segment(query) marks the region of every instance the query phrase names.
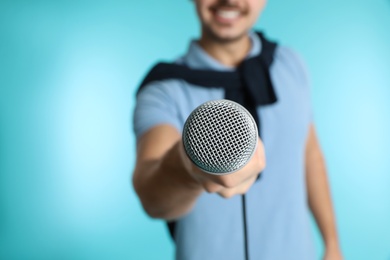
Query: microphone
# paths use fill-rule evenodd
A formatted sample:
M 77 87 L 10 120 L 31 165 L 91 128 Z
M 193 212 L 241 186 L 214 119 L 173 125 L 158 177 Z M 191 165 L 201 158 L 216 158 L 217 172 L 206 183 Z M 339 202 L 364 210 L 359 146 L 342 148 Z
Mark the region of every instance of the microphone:
M 218 175 L 224 175 L 232 173 L 244 167 L 251 159 L 257 147 L 258 135 L 258 131 L 255 121 L 251 115 L 244 107 L 237 103 L 226 99 L 215 100 L 204 103 L 191 112 L 185 123 L 182 135 L 182 140 L 186 154 L 192 162 L 204 171 L 211 174 Z

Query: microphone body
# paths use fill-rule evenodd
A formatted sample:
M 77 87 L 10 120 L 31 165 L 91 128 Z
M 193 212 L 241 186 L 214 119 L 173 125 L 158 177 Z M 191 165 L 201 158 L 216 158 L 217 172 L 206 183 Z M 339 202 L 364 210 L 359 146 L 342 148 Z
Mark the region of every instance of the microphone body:
M 251 115 L 244 107 L 237 103 L 226 99 L 209 101 L 196 108 L 188 117 L 183 128 L 182 139 L 185 151 L 191 161 L 205 172 L 216 175 L 223 175 L 232 173 L 241 169 L 250 161 L 256 149 L 258 140 L 258 130 L 255 121 Z

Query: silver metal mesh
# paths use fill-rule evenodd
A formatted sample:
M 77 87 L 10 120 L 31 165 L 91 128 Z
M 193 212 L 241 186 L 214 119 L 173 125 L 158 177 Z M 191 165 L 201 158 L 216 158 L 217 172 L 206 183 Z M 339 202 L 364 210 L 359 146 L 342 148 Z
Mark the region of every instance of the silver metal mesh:
M 192 162 L 206 172 L 217 175 L 222 175 L 234 172 L 245 166 L 252 156 L 256 148 L 258 132 L 254 119 L 246 109 L 237 103 L 229 100 L 216 100 L 204 103 L 195 109 L 190 115 L 185 123 L 182 137 L 185 150 Z

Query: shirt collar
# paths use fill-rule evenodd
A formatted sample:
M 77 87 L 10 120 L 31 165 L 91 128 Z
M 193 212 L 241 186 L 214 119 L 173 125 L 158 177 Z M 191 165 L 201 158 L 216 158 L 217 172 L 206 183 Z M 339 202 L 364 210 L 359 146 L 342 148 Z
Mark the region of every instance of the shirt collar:
M 221 71 L 230 71 L 235 69 L 234 67 L 230 67 L 222 64 L 218 61 L 209 55 L 206 51 L 202 49 L 197 40 L 192 40 L 186 55 L 184 56 L 182 61 L 191 68 L 196 69 L 207 69 Z M 253 32 L 249 33 L 252 45 L 250 50 L 246 58 L 250 58 L 260 54 L 261 50 L 261 42 L 257 35 Z

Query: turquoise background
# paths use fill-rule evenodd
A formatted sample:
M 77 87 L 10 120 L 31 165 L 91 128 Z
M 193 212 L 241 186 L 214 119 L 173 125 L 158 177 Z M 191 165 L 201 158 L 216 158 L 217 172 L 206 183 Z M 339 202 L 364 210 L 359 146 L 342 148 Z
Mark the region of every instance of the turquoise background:
M 0 1 L 0 259 L 173 259 L 173 246 L 163 222 L 149 219 L 142 210 L 130 184 L 130 178 L 135 158 L 135 141 L 131 129 L 131 112 L 134 106 L 134 91 L 147 70 L 157 60 L 170 60 L 185 52 L 189 39 L 198 36 L 198 26 L 192 2 L 183 0 L 159 1 L 155 0 L 67 1 Z M 298 0 L 292 1 L 270 0 L 256 27 L 265 30 L 268 36 L 299 51 L 306 61 L 311 75 L 314 116 L 327 161 L 342 247 L 346 259 L 390 259 L 390 0 L 338 0 L 320 1 Z M 317 237 L 318 255 L 323 251 L 318 234 L 312 225 Z

